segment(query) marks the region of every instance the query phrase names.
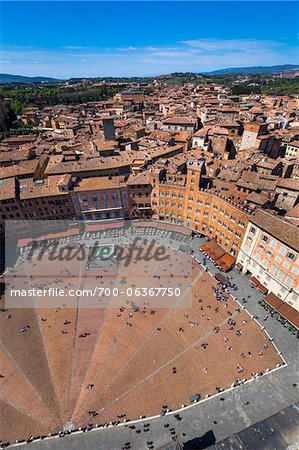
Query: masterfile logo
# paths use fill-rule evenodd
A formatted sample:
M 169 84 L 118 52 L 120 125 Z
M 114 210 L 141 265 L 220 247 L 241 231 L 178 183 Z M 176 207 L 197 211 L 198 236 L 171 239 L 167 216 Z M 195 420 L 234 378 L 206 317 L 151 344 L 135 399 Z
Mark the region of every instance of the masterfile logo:
M 192 260 L 190 252 L 183 244 L 186 236 L 176 233 L 176 248 L 172 247 L 174 230 L 165 231 L 165 224 L 160 230 L 155 223 L 146 223 L 146 227 L 138 227 L 138 223 L 120 221 L 92 224 L 83 222 L 63 221 L 15 221 L 7 224 L 5 281 L 6 285 L 5 297 L 6 307 L 15 308 L 41 307 L 50 308 L 80 307 L 91 308 L 125 307 L 129 304 L 135 308 L 162 307 L 189 307 L 192 296 Z M 20 239 L 20 229 L 27 230 Z M 13 228 L 18 227 L 19 233 L 12 233 Z

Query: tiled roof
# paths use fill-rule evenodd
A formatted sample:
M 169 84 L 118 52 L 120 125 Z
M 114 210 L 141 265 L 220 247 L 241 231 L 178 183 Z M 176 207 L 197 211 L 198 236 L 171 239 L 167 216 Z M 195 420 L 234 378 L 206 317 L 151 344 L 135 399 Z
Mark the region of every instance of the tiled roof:
M 253 214 L 250 219 L 250 221 L 269 234 L 294 250 L 299 251 L 299 229 L 294 225 L 290 223 L 282 217 L 269 212 L 269 210 L 257 209 Z

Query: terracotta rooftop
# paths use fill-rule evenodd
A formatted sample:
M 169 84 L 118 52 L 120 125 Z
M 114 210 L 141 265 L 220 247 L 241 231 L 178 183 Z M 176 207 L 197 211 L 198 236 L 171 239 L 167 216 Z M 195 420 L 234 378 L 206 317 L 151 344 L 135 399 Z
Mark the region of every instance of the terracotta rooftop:
M 112 178 L 106 177 L 96 177 L 83 179 L 74 189 L 75 192 L 90 191 L 94 191 L 104 189 L 113 189 L 121 187 L 124 183 L 124 177 L 119 177 L 117 176 Z
M 21 144 L 25 142 L 27 143 L 31 143 L 35 141 L 37 138 L 37 136 L 35 135 L 25 135 L 23 136 L 13 136 L 6 138 L 2 141 L 3 144 L 7 143 L 8 144 Z
M 15 197 L 15 179 L 13 178 L 8 178 L 6 179 L 0 179 L 0 201 L 14 199 Z
M 299 231 L 297 227 L 286 220 L 280 216 L 271 213 L 267 210 L 257 209 L 251 217 L 250 221 L 269 234 L 294 250 L 299 251 Z
M 49 177 L 44 180 L 39 181 L 35 181 L 32 179 L 28 179 L 20 180 L 20 199 L 22 200 L 42 197 L 62 195 L 66 195 L 69 193 L 66 191 L 62 191 L 58 188 L 69 181 L 69 175 L 55 176 Z
M 174 137 L 175 141 L 177 141 L 184 142 L 188 140 L 192 135 L 190 132 L 186 131 L 182 131 L 180 132 L 174 133 Z
M 259 206 L 263 206 L 270 200 L 271 202 L 272 198 L 267 194 L 262 192 L 260 193 L 253 192 L 247 196 L 247 201 Z
M 295 140 L 290 142 L 287 144 L 290 146 L 299 148 L 299 140 Z
M 194 125 L 197 121 L 198 120 L 197 118 L 179 117 L 172 117 L 165 119 L 163 122 L 163 124 L 175 124 L 190 125 Z
M 149 171 L 144 171 L 139 174 L 135 175 L 130 175 L 126 183 L 128 186 L 131 185 L 144 185 L 149 184 L 150 180 L 150 175 Z
M 276 185 L 277 187 L 292 190 L 299 191 L 299 181 L 298 179 L 286 178 L 279 178 L 278 180 L 277 178 Z
M 299 202 L 297 205 L 292 208 L 292 209 L 287 212 L 285 216 L 286 218 L 297 226 L 299 226 Z
M 212 127 L 210 130 L 211 134 L 218 135 L 218 134 L 221 135 L 226 135 L 226 137 L 229 133 L 227 129 L 226 128 L 222 128 L 219 126 L 215 126 L 217 127 Z
M 85 159 L 81 158 L 79 161 L 73 162 L 57 162 L 57 164 L 50 163 L 47 168 L 46 171 L 47 174 L 58 174 L 84 172 L 93 171 L 97 171 L 116 168 L 122 167 L 131 164 L 131 158 L 117 157 L 108 157 L 106 158 L 99 158 Z
M 147 139 L 152 140 L 158 140 L 167 142 L 172 139 L 172 135 L 170 132 L 159 130 L 155 130 L 157 131 L 152 131 L 147 137 Z
M 36 159 L 34 160 L 23 161 L 19 163 L 21 164 L 13 165 L 8 167 L 4 167 L 0 169 L 0 179 L 11 178 L 18 176 L 28 177 L 33 175 L 36 169 L 38 164 L 38 160 Z
M 266 161 L 260 160 L 262 161 L 256 162 L 256 166 L 259 167 L 270 169 L 274 169 L 280 163 L 276 161 Z

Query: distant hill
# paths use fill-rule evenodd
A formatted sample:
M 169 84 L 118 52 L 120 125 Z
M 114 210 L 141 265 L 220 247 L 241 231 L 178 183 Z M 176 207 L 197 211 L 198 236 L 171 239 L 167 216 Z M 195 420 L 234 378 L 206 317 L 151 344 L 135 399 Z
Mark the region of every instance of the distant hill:
M 0 83 L 34 83 L 43 82 L 58 81 L 57 79 L 49 77 L 30 77 L 18 75 L 6 74 L 0 73 Z
M 285 64 L 287 65 L 265 66 L 242 67 L 234 68 L 227 68 L 219 70 L 212 71 L 210 72 L 206 72 L 206 74 L 213 75 L 237 74 L 277 74 L 285 72 L 289 72 L 297 70 L 299 71 L 299 65 Z

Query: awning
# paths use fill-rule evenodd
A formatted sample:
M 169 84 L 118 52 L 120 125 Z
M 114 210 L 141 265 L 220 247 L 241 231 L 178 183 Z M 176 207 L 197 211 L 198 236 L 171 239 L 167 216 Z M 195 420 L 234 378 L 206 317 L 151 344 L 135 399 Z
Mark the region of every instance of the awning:
M 37 242 L 44 241 L 51 239 L 58 239 L 75 235 L 77 235 L 80 233 L 79 228 L 75 228 L 77 229 L 73 229 L 67 230 L 62 232 L 52 233 L 34 238 L 31 237 L 29 238 L 20 239 L 18 242 L 18 247 L 24 247 L 28 245 L 33 242 Z
M 235 267 L 240 271 L 244 270 L 243 269 L 243 267 L 241 263 L 237 263 Z
M 293 325 L 299 330 L 299 315 L 298 311 L 291 307 L 291 308 L 288 313 L 288 321 Z
M 270 293 L 265 297 L 265 301 L 271 306 L 283 317 L 296 328 L 299 330 L 299 312 L 291 306 L 288 304 L 279 299 L 274 293 Z
M 223 275 L 220 273 L 216 273 L 215 275 L 215 279 L 221 283 L 223 285 L 227 285 L 229 284 L 229 280 Z
M 46 240 L 47 239 L 49 238 L 47 236 L 43 235 L 44 236 L 40 236 L 34 239 L 34 241 L 38 241 L 37 242 Z
M 26 238 L 18 240 L 18 243 L 17 245 L 20 249 L 20 247 L 24 247 L 32 243 L 33 242 L 34 242 L 33 238 Z
M 202 252 L 206 252 L 206 248 L 207 244 L 202 244 L 204 245 L 200 246 L 200 249 Z
M 156 228 L 157 224 L 151 221 L 133 221 L 132 224 L 133 227 L 143 227 Z
M 170 232 L 178 232 L 188 236 L 190 236 L 192 235 L 192 231 L 181 226 L 176 224 L 169 224 L 168 222 L 165 229 Z
M 199 248 L 217 263 L 216 264 L 220 266 L 220 268 L 226 272 L 230 270 L 232 268 L 236 261 L 236 259 L 222 248 L 215 240 L 210 240 L 210 241 L 204 244 Z
M 162 230 L 166 230 L 165 229 L 167 225 L 167 222 L 163 221 L 164 222 L 158 222 L 157 224 L 157 228 Z
M 221 248 L 217 243 L 215 240 L 210 240 L 210 241 L 200 247 L 200 249 L 206 253 L 207 253 L 213 260 L 215 256 L 217 251 L 219 252 L 219 247 L 221 250 Z M 222 248 L 223 251 L 221 255 L 220 252 L 218 257 L 221 257 L 225 252 Z
M 124 221 L 122 220 L 118 220 L 120 221 L 114 222 L 106 223 L 106 228 L 107 230 L 115 228 L 123 228 L 124 226 Z
M 277 310 L 283 305 L 283 301 L 278 298 L 275 294 L 271 292 L 271 293 L 266 296 L 265 299 L 266 302 L 275 309 Z
M 219 261 L 226 253 L 224 249 L 220 246 L 217 243 L 217 247 L 214 249 L 212 249 L 211 254 L 212 260 L 213 258 L 216 263 L 218 259 Z
M 250 279 L 250 280 L 254 285 L 258 287 L 259 283 L 260 284 L 259 280 L 258 280 L 254 277 L 252 276 Z
M 79 228 L 74 228 L 76 229 L 70 229 L 63 232 L 52 233 L 41 237 L 34 240 L 40 240 L 55 239 L 59 239 L 65 237 L 74 236 L 72 235 L 77 235 L 80 233 Z
M 236 260 L 233 256 L 226 252 L 225 253 L 225 254 L 218 259 L 216 259 L 216 263 L 226 272 L 230 270 L 233 266 L 235 264 Z
M 267 294 L 268 293 L 268 289 L 260 283 L 259 284 L 257 287 L 263 294 Z
M 88 232 L 93 232 L 106 230 L 110 230 L 116 228 L 120 228 L 124 227 L 124 221 L 122 220 L 117 220 L 119 221 L 111 222 L 111 221 L 103 223 L 89 223 L 85 225 L 85 231 Z
M 86 224 L 85 229 L 86 232 L 90 232 L 101 231 L 106 229 L 106 224 Z
M 250 280 L 263 294 L 267 294 L 268 293 L 268 289 L 258 280 L 254 277 L 252 276 L 250 279 Z
M 279 315 L 280 313 L 283 317 L 287 317 L 292 308 L 291 307 L 291 306 L 284 302 L 283 303 L 279 308 Z

